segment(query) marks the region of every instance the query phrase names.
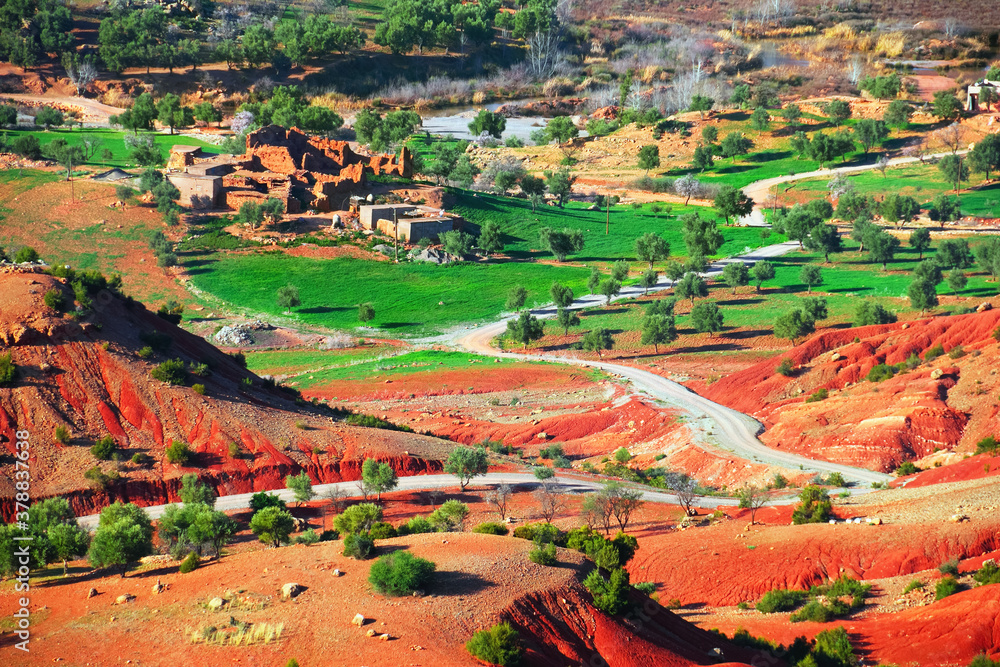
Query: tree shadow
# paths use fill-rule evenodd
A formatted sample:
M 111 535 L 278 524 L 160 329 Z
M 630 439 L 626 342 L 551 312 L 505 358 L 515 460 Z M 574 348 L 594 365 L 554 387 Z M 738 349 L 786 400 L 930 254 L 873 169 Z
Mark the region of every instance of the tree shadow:
M 434 576 L 434 583 L 431 588 L 434 594 L 443 597 L 473 595 L 495 587 L 495 584 L 477 575 L 459 571 L 437 571 Z
M 295 312 L 302 314 L 322 314 L 336 312 L 341 312 L 353 310 L 352 308 L 346 307 L 315 306 L 317 307 L 304 308 L 300 308 Z
M 418 322 L 384 322 L 386 323 L 381 323 L 377 326 L 382 329 L 390 329 L 419 326 L 424 323 Z
M 771 334 L 771 330 L 767 329 L 757 329 L 755 330 L 751 330 L 735 331 L 730 333 L 722 334 L 726 339 L 740 340 L 762 336 Z

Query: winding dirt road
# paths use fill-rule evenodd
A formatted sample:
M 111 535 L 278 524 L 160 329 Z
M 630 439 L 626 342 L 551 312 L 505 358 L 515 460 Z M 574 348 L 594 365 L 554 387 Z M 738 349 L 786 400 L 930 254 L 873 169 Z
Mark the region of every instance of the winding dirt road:
M 763 429 L 761 424 L 749 416 L 713 402 L 676 383 L 650 372 L 629 366 L 569 356 L 545 355 L 527 355 L 498 351 L 490 342 L 505 331 L 509 318 L 470 330 L 449 334 L 450 341 L 439 339 L 480 355 L 579 365 L 598 368 L 628 379 L 634 387 L 656 400 L 664 402 L 689 414 L 696 421 L 708 419 L 714 424 L 711 437 L 705 433 L 697 434 L 706 445 L 725 450 L 750 461 L 826 474 L 837 472 L 849 481 L 869 486 L 873 482 L 882 482 L 892 479 L 889 475 L 855 467 L 811 459 L 767 447 L 756 437 Z M 796 241 L 766 247 L 715 263 L 703 275 L 710 278 L 718 275 L 726 263 L 739 261 L 751 264 L 762 259 L 779 256 L 799 246 Z M 598 305 L 605 298 L 589 294 L 575 301 L 570 308 L 577 309 Z M 556 315 L 554 305 L 530 311 L 538 318 L 547 318 Z M 641 295 L 641 288 L 632 286 L 623 289 L 617 300 Z M 652 290 L 670 289 L 671 283 L 665 277 Z

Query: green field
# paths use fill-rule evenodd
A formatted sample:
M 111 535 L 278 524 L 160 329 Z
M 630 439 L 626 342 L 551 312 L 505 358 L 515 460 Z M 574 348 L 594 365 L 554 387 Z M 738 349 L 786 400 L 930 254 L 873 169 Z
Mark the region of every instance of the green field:
M 885 271 L 857 253 L 858 244 L 845 240 L 846 252 L 832 255 L 830 264 L 823 263 L 823 257 L 815 253 L 795 251 L 783 257 L 770 260 L 776 266 L 776 278 L 764 283 L 764 291 L 758 295 L 752 285 L 738 288 L 738 297 L 733 297 L 731 288 L 720 282 L 711 282 L 709 299 L 717 302 L 723 311 L 725 331 L 737 327 L 756 331 L 758 335 L 769 335 L 775 319 L 782 313 L 800 307 L 802 297 L 819 296 L 826 297 L 829 315 L 820 325 L 852 323 L 859 298 L 871 299 L 900 314 L 912 312 L 906 293 L 912 279 L 912 270 L 918 262 L 918 254 L 905 246 Z M 581 313 L 581 325 L 569 331 L 578 333 L 599 327 L 610 329 L 615 334 L 641 329 L 646 303 L 622 302 L 607 308 L 590 309 Z M 956 296 L 986 298 L 996 295 L 999 287 L 973 268 L 966 271 L 969 278 L 968 286 Z M 686 346 L 685 336 L 694 333 L 688 314 L 689 302 L 685 301 L 678 305 L 677 326 L 681 337 L 668 347 L 661 346 L 661 350 Z M 802 265 L 810 262 L 820 264 L 824 284 L 815 287 L 810 296 L 798 277 Z M 562 329 L 552 322 L 546 322 L 546 335 L 562 335 Z M 950 304 L 936 308 L 934 312 L 949 312 L 962 306 Z M 944 282 L 938 286 L 938 295 L 952 295 L 949 287 Z M 933 249 L 923 255 L 925 259 L 934 256 Z M 669 292 L 656 298 L 670 298 Z
M 84 139 L 98 139 L 101 143 L 95 155 L 89 160 L 88 164 L 106 167 L 131 167 L 135 165 L 127 159 L 129 150 L 124 141 L 125 131 L 97 128 L 69 129 L 53 129 L 46 131 L 41 129 L 35 130 L 7 130 L 3 132 L 8 142 L 13 141 L 16 137 L 27 134 L 36 136 L 44 150 L 45 145 L 57 138 L 65 139 L 70 145 L 80 145 Z M 173 145 L 188 145 L 201 146 L 206 153 L 218 153 L 220 148 L 202 140 L 177 134 L 148 133 L 154 138 L 154 142 L 160 149 L 165 162 L 170 149 Z M 103 160 L 100 155 L 101 148 L 108 148 L 112 154 L 111 160 Z
M 248 369 L 260 375 L 276 375 L 299 374 L 315 370 L 348 365 L 394 354 L 399 348 L 390 344 L 378 344 L 343 349 L 327 350 L 283 350 L 249 351 L 245 353 Z
M 925 207 L 939 194 L 954 195 L 952 186 L 945 182 L 937 166 L 929 164 L 913 164 L 888 169 L 884 178 L 879 171 L 864 172 L 848 176 L 855 186 L 857 192 L 880 197 L 889 192 L 913 197 Z M 978 189 L 985 179 L 982 174 L 972 174 L 970 180 L 962 187 L 978 187 L 971 191 L 963 191 L 959 195 L 963 214 L 984 217 L 1000 217 L 1000 184 L 994 184 Z M 793 191 L 807 192 L 816 197 L 826 196 L 829 178 L 814 178 L 796 182 Z
M 527 200 L 457 190 L 454 211 L 476 226 L 472 230 L 478 234 L 478 226 L 488 221 L 498 222 L 504 231 L 505 253 L 516 259 L 552 259 L 552 253 L 539 249 L 539 230 L 544 227 L 581 229 L 584 233 L 585 245 L 582 251 L 570 256 L 572 261 L 609 262 L 624 259 L 635 261 L 635 238 L 650 231 L 661 236 L 670 243 L 672 257 L 684 257 L 686 253 L 679 216 L 696 211 L 703 217 L 716 217 L 715 209 L 665 205 L 670 211 L 654 214 L 648 203 L 637 209 L 630 206 L 612 206 L 610 220 L 610 233 L 606 234 L 606 211 L 588 210 L 588 204 L 568 203 L 565 208 L 542 206 L 533 212 Z M 762 241 L 759 228 L 727 227 L 721 224 L 719 228 L 725 240 L 716 257 L 725 257 L 784 240 L 779 234 Z
M 461 263 L 441 266 L 425 264 L 398 264 L 349 258 L 318 260 L 291 256 L 274 251 L 245 254 L 218 255 L 187 261 L 187 268 L 196 287 L 217 297 L 238 311 L 279 316 L 283 313 L 276 303 L 277 288 L 293 283 L 300 291 L 302 305 L 294 310 L 293 319 L 305 324 L 338 329 L 351 329 L 358 326 L 356 304 L 369 301 L 375 306 L 376 316 L 369 324 L 393 335 L 433 334 L 460 323 L 486 321 L 503 311 L 507 293 L 514 285 L 523 284 L 529 291 L 528 305 L 547 303 L 549 286 L 556 280 L 568 285 L 578 294 L 584 293 L 588 272 L 585 268 L 518 262 L 487 264 Z
M 491 369 L 495 364 L 495 359 L 467 353 L 436 351 L 416 351 L 383 359 L 326 369 L 298 376 L 294 380 L 295 386 L 301 389 L 307 389 L 340 381 L 362 381 L 377 377 L 382 378 L 427 373 L 436 373 L 448 370 L 467 370 L 476 365 L 489 363 Z M 500 364 L 545 363 L 502 360 Z

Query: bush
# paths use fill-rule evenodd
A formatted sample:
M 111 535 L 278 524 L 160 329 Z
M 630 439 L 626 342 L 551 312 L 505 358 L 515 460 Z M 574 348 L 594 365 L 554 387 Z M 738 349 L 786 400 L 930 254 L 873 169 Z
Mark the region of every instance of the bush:
M 656 592 L 656 584 L 652 582 L 639 582 L 631 585 L 632 587 L 638 591 L 650 597 Z M 746 608 L 746 602 L 741 603 L 744 609 Z
M 770 487 L 778 490 L 783 489 L 788 487 L 789 483 L 786 477 L 780 473 L 776 473 L 773 477 L 771 482 Z
M 309 546 L 320 541 L 320 535 L 315 532 L 315 530 L 310 528 L 297 537 L 295 541 L 297 543 Z
M 192 551 L 188 555 L 182 562 L 179 568 L 180 572 L 185 574 L 197 569 L 200 564 L 200 559 L 196 552 Z
M 339 539 L 339 535 L 338 531 L 334 530 L 324 530 L 319 536 L 319 542 L 334 541 Z
M 154 350 L 160 352 L 164 352 L 169 349 L 173 341 L 172 337 L 166 334 L 154 330 L 149 332 L 143 332 L 139 334 L 139 340 Z
M 790 621 L 794 623 L 807 621 L 825 623 L 832 619 L 835 616 L 832 610 L 817 600 L 813 599 L 808 602 L 802 609 L 790 616 Z
M 65 426 L 61 425 L 55 428 L 54 433 L 54 437 L 56 441 L 64 445 L 69 443 L 71 436 L 69 429 Z
M 153 368 L 150 373 L 153 378 L 159 381 L 174 385 L 183 385 L 186 378 L 186 369 L 183 361 L 179 359 L 174 359 L 165 361 Z
M 916 579 L 910 581 L 904 589 L 903 592 L 904 595 L 914 590 L 921 589 L 925 588 L 925 584 L 923 581 Z
M 100 460 L 110 460 L 117 447 L 115 440 L 109 435 L 108 435 L 95 442 L 90 449 L 91 454 L 96 458 Z
M 818 486 L 811 485 L 804 488 L 799 494 L 800 504 L 796 506 L 793 512 L 793 523 L 797 525 L 808 523 L 824 523 L 828 521 L 832 513 L 832 504 L 826 491 Z
M 920 470 L 916 465 L 909 461 L 905 461 L 899 465 L 895 472 L 897 477 L 901 477 L 918 473 Z
M 806 591 L 775 589 L 765 594 L 755 606 L 757 610 L 763 613 L 773 613 L 787 611 L 794 609 L 799 606 L 806 595 Z
M 828 398 L 828 390 L 825 388 L 821 388 L 806 398 L 805 403 L 819 402 Z
M 612 615 L 620 613 L 628 604 L 627 594 L 630 587 L 628 572 L 623 568 L 619 567 L 611 571 L 609 578 L 605 579 L 597 569 L 593 570 L 584 581 L 584 585 L 592 594 L 595 607 Z
M 187 444 L 181 441 L 174 440 L 166 449 L 166 455 L 169 462 L 179 466 L 185 466 L 189 461 L 192 454 Z
M 123 201 L 130 201 L 136 196 L 137 192 L 133 187 L 123 184 L 119 184 L 115 186 L 115 193 L 117 198 Z
M 130 460 L 133 464 L 140 465 L 146 465 L 152 463 L 153 459 L 148 455 L 144 453 L 134 453 Z
M 494 522 L 486 522 L 475 526 L 472 530 L 473 533 L 496 535 L 506 535 L 510 532 L 505 524 Z
M 405 525 L 400 527 L 399 535 L 429 533 L 436 532 L 434 526 L 424 517 L 417 516 L 410 519 Z
M 520 664 L 523 654 L 523 650 L 519 643 L 518 634 L 509 623 L 504 622 L 493 626 L 488 630 L 482 630 L 475 633 L 465 646 L 467 651 L 474 657 L 489 664 L 507 667 Z
M 776 368 L 776 372 L 782 376 L 789 377 L 793 375 L 794 369 L 792 361 L 788 358 L 783 358 L 779 364 Z
M 954 577 L 950 576 L 945 576 L 936 583 L 935 590 L 935 600 L 940 600 L 953 594 L 954 594 L 960 590 L 960 585 Z
M 549 543 L 543 546 L 535 546 L 529 553 L 529 559 L 534 563 L 546 566 L 554 566 L 557 562 L 557 553 L 555 544 Z
M 1000 451 L 1000 442 L 998 442 L 994 436 L 987 436 L 978 442 L 976 446 L 975 454 L 987 454 L 997 455 Z
M 969 663 L 968 667 L 1000 667 L 1000 661 L 991 660 L 986 654 L 979 654 Z
M 937 569 L 943 575 L 948 575 L 956 577 L 959 576 L 958 558 L 954 558 L 940 564 Z
M 352 558 L 359 560 L 366 560 L 370 555 L 374 548 L 374 542 L 368 534 L 348 534 L 344 539 L 344 548 L 343 555 Z
M 15 364 L 13 364 L 11 355 L 9 352 L 6 354 L 0 355 L 0 386 L 12 384 L 17 374 L 17 368 Z
M 398 534 L 397 530 L 390 524 L 386 522 L 377 522 L 373 524 L 369 533 L 370 537 L 374 540 L 395 538 Z
M 923 357 L 924 361 L 930 361 L 934 359 L 943 355 L 944 351 L 942 344 L 938 343 L 924 352 L 924 356 Z
M 428 560 L 417 557 L 407 551 L 399 551 L 379 558 L 370 568 L 369 582 L 376 591 L 384 595 L 400 596 L 409 595 L 429 584 L 435 570 L 435 564 Z
M 848 483 L 841 473 L 837 472 L 829 474 L 826 480 L 826 484 L 831 486 L 840 487 L 844 487 L 848 486 Z
M 61 291 L 57 289 L 50 289 L 44 295 L 43 300 L 46 306 L 58 312 L 62 312 L 65 308 L 65 298 Z
M 1000 583 L 1000 569 L 993 560 L 988 560 L 983 563 L 981 568 L 973 575 L 973 579 L 982 585 L 996 584 Z
M 197 383 L 192 385 L 192 389 L 196 394 L 201 395 L 205 395 L 206 391 L 204 384 Z
M 877 383 L 893 377 L 896 371 L 895 367 L 883 363 L 873 366 L 865 378 L 870 382 Z

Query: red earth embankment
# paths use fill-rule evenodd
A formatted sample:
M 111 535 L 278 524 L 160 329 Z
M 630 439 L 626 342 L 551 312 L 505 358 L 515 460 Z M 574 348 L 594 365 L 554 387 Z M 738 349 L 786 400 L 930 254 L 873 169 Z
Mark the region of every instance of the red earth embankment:
M 706 397 L 759 418 L 767 428 L 761 439 L 770 446 L 812 457 L 885 471 L 891 470 L 904 460 L 920 458 L 941 449 L 969 450 L 977 440 L 997 429 L 997 405 L 995 398 L 1000 385 L 994 370 L 998 352 L 992 333 L 1000 323 L 1000 309 L 980 313 L 934 318 L 908 323 L 855 328 L 821 334 L 781 355 L 724 378 L 711 385 L 695 387 Z M 964 354 L 946 355 L 900 370 L 895 377 L 876 383 L 865 380 L 870 370 L 878 364 L 900 364 L 940 344 L 946 354 L 960 347 Z M 790 359 L 796 369 L 789 377 L 775 371 L 783 358 Z M 826 390 L 830 397 L 809 403 L 805 400 L 819 390 Z
M 439 471 L 449 446 L 432 438 L 393 431 L 345 426 L 329 410 L 293 400 L 294 396 L 265 383 L 207 342 L 169 323 L 138 304 L 105 291 L 95 296 L 93 311 L 75 320 L 44 305 L 43 294 L 54 289 L 72 304 L 74 293 L 64 280 L 40 273 L 7 270 L 0 275 L 0 339 L 19 372 L 13 386 L 0 389 L 0 449 L 4 454 L 0 478 L 0 513 L 11 516 L 14 494 L 13 455 L 17 450 L 16 431 L 29 432 L 33 499 L 59 494 L 69 497 L 77 514 L 91 513 L 117 498 L 150 505 L 174 501 L 182 474 L 196 471 L 222 495 L 283 487 L 285 474 L 306 470 L 314 482 L 358 479 L 364 457 L 386 460 L 402 475 Z M 152 379 L 151 373 L 158 364 L 176 358 L 186 363 L 184 385 L 174 385 Z M 115 440 L 120 462 L 98 461 L 89 450 L 94 441 L 109 435 Z M 193 454 L 186 466 L 169 462 L 165 450 L 174 440 L 188 443 Z M 105 475 L 119 477 L 103 487 L 91 484 L 83 473 L 97 465 Z M 56 438 L 56 427 L 65 428 L 69 438 Z M 193 384 L 204 385 L 204 396 L 193 391 Z M 151 344 L 160 351 L 139 352 Z

